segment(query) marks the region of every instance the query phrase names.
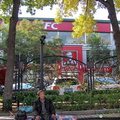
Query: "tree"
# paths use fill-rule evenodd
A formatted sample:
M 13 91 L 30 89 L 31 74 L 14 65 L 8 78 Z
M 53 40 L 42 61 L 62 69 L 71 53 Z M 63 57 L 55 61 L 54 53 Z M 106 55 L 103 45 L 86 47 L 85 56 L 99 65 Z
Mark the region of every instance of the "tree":
M 15 51 L 15 55 L 21 55 L 22 59 L 23 60 L 27 60 L 28 63 L 28 60 L 37 59 L 35 58 L 40 58 L 40 39 L 41 35 L 47 35 L 47 33 L 44 29 L 43 21 L 41 19 L 40 21 L 36 19 L 37 20 L 32 21 L 32 23 L 28 20 L 27 19 L 23 19 L 23 20 L 18 23 L 20 24 L 17 24 L 16 35 Z M 52 41 L 47 41 L 45 42 L 44 51 L 44 56 L 51 55 L 56 55 L 60 54 L 61 50 L 59 49 L 63 46 L 62 39 L 59 38 L 59 36 L 55 36 Z M 4 49 L 4 54 L 3 58 L 5 59 L 7 55 L 6 47 L 7 49 L 6 42 L 8 34 L 8 30 L 9 26 L 5 24 L 6 25 L 2 24 L 0 27 L 0 28 L 2 35 L 0 37 L 2 41 L 0 45 L 0 48 L 3 49 Z
M 110 50 L 108 48 L 108 43 L 107 43 L 100 38 L 100 35 L 99 35 L 95 33 L 93 34 L 92 34 L 90 38 L 88 38 L 87 42 L 89 47 L 91 47 L 91 48 L 88 54 L 88 60 L 90 60 L 96 62 L 103 59 L 104 58 L 106 58 L 110 56 Z
M 52 0 L 50 0 L 46 2 L 39 0 L 31 1 L 33 0 L 27 0 L 29 1 L 23 0 L 24 1 L 20 0 L 3 0 L 1 1 L 0 2 L 0 9 L 2 10 L 1 19 L 2 17 L 3 21 L 5 21 L 9 22 L 9 31 L 7 43 L 7 50 L 8 54 L 6 68 L 5 83 L 5 87 L 3 97 L 3 109 L 11 110 L 12 108 L 12 92 L 13 76 L 14 67 L 15 55 L 15 45 L 16 29 L 16 25 L 18 21 L 18 16 L 20 5 L 27 5 L 28 7 L 28 12 L 31 12 L 29 13 L 34 14 L 34 11 L 32 11 L 33 6 L 37 6 L 35 7 L 40 8 L 43 6 L 51 5 L 55 2 Z M 9 104 L 6 104 L 7 103 Z
M 20 2 L 20 0 L 14 0 L 12 1 L 4 1 L 1 3 L 4 3 L 4 5 L 7 3 L 11 5 L 11 4 L 13 1 L 13 8 L 12 8 L 13 10 L 11 14 L 12 14 L 12 18 L 11 16 L 10 21 L 9 32 L 7 42 L 7 50 L 8 54 L 6 67 L 7 69 L 6 68 L 5 83 L 4 95 L 3 97 L 4 99 L 3 104 L 3 108 L 6 109 L 11 110 L 12 108 L 12 98 L 11 100 L 12 96 L 12 92 L 13 76 L 14 65 L 15 51 L 15 38 L 16 30 L 16 26 L 18 19 L 18 14 Z M 5 10 L 4 10 L 6 6 L 4 6 L 3 7 L 4 12 L 8 12 Z M 7 10 L 9 9 L 8 7 Z
M 93 32 L 96 28 L 95 26 L 96 22 L 93 20 L 94 18 L 93 14 L 94 15 L 97 9 L 102 8 L 106 8 L 108 12 L 109 16 L 107 17 L 109 18 L 112 25 L 113 30 L 113 34 L 115 42 L 116 48 L 117 57 L 119 66 L 119 72 L 120 70 L 120 39 L 120 32 L 116 15 L 117 14 L 115 13 L 120 11 L 120 1 L 118 0 L 73 0 L 62 0 L 57 2 L 59 6 L 59 10 L 57 12 L 55 20 L 60 23 L 63 19 L 61 18 L 67 16 L 71 16 L 76 12 L 77 12 L 79 7 L 79 3 L 81 3 L 82 9 L 82 14 L 80 14 L 79 18 L 75 19 L 75 21 L 73 23 L 74 26 L 73 29 L 74 32 L 72 33 L 73 37 L 79 38 L 80 37 L 85 33 L 89 34 Z M 102 15 L 101 16 L 102 18 Z

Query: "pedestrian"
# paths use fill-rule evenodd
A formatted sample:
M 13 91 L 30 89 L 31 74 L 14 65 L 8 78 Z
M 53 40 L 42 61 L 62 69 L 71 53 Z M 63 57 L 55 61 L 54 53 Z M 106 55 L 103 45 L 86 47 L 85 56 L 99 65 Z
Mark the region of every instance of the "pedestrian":
M 38 97 L 34 102 L 33 109 L 33 113 L 35 117 L 35 120 L 56 120 L 55 109 L 51 100 L 51 99 L 46 98 L 45 95 L 44 91 L 40 90 L 37 92 Z

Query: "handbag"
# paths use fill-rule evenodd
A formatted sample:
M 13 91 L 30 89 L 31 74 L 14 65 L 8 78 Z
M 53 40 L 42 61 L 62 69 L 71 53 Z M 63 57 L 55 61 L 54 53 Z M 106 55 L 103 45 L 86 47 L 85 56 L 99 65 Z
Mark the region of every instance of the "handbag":
M 23 111 L 19 110 L 15 116 L 15 120 L 23 120 L 27 119 L 27 115 L 25 111 Z

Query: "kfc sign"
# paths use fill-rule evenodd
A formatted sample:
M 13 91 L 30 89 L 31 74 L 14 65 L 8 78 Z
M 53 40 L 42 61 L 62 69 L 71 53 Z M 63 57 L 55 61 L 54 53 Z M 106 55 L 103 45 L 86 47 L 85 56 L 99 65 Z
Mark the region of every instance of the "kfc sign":
M 47 30 L 49 29 L 56 30 L 58 29 L 58 25 L 57 27 L 58 23 L 54 22 L 44 22 L 44 29 Z
M 74 31 L 72 29 L 73 27 L 72 22 L 63 22 L 60 24 L 53 21 L 44 21 L 43 25 L 44 23 L 44 29 L 50 31 Z
M 77 65 L 77 61 L 72 59 L 77 59 L 77 51 L 63 51 L 63 56 L 69 57 L 67 58 L 63 58 L 63 65 Z

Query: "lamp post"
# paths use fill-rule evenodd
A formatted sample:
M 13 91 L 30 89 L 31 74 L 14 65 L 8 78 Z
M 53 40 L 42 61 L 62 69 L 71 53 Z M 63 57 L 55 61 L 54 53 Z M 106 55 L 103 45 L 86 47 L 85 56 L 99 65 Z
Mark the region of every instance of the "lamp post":
M 92 61 L 88 61 L 87 63 L 87 67 L 89 70 L 89 74 L 88 87 L 88 92 L 90 92 L 93 88 L 94 90 L 94 71 L 93 73 L 94 69 L 93 71 L 94 67 L 94 62 Z
M 40 39 L 41 46 L 40 49 L 40 89 L 43 90 L 44 90 L 44 86 L 43 81 L 44 83 L 43 78 L 43 51 L 44 41 L 46 38 L 45 34 L 44 36 L 43 34 Z

